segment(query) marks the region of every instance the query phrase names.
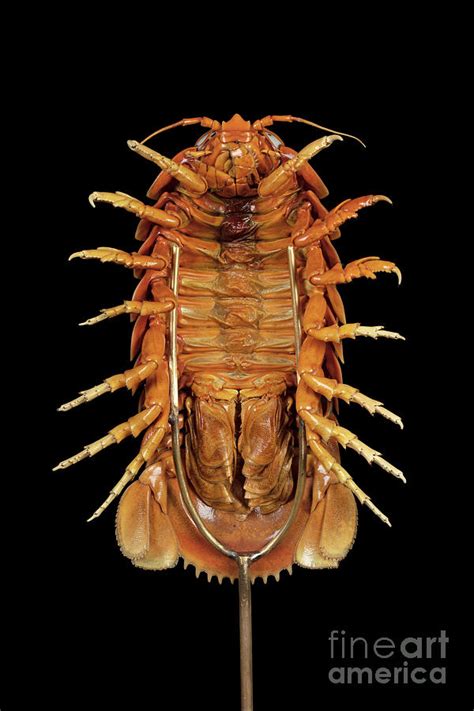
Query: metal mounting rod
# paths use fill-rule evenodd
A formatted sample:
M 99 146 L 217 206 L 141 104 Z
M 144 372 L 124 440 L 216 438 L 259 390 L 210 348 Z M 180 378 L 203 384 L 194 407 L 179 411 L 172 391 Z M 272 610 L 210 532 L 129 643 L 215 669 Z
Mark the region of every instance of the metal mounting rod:
M 171 404 L 169 421 L 171 425 L 173 457 L 181 496 L 186 511 L 202 536 L 222 554 L 236 561 L 239 572 L 239 611 L 241 690 L 241 711 L 253 711 L 252 641 L 251 600 L 251 583 L 249 569 L 252 562 L 267 554 L 278 545 L 293 523 L 298 512 L 304 488 L 306 473 L 306 444 L 304 424 L 300 420 L 298 428 L 298 473 L 293 503 L 288 517 L 284 525 L 264 547 L 257 551 L 243 553 L 227 548 L 208 530 L 197 511 L 189 492 L 187 479 L 182 462 L 179 438 L 179 400 L 177 350 L 177 308 L 170 313 L 169 330 L 169 354 L 170 398 Z M 295 354 L 297 359 L 299 354 L 301 334 L 298 307 L 299 301 L 296 278 L 295 260 L 293 247 L 288 247 L 288 254 L 295 332 Z M 172 263 L 170 287 L 178 298 L 179 284 L 179 265 L 180 247 L 172 243 Z
M 241 711 L 253 711 L 253 672 L 252 631 L 251 594 L 251 584 L 249 574 L 249 570 L 250 560 L 248 556 L 239 556 L 238 560 L 239 568 L 239 619 L 240 641 L 240 665 L 241 687 Z

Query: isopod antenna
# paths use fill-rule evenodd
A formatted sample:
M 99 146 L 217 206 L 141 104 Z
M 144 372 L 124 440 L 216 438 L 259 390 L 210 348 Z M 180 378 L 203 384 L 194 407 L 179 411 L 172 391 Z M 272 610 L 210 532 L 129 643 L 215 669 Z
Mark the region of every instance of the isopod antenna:
M 195 507 L 188 489 L 188 484 L 181 457 L 179 434 L 178 372 L 177 361 L 177 308 L 170 313 L 169 333 L 170 339 L 169 360 L 171 409 L 169 418 L 172 430 L 172 443 L 174 463 L 182 500 L 191 519 L 203 537 L 222 554 L 236 561 L 239 572 L 239 605 L 241 704 L 241 711 L 253 711 L 252 641 L 251 586 L 249 570 L 252 563 L 267 554 L 279 544 L 290 528 L 296 517 L 302 497 L 306 472 L 306 442 L 304 424 L 300 421 L 298 427 L 298 473 L 293 503 L 288 517 L 285 523 L 275 536 L 263 547 L 257 551 L 243 552 L 230 549 L 223 545 L 206 527 Z M 295 337 L 295 354 L 298 359 L 301 339 L 301 330 L 299 316 L 299 302 L 296 279 L 294 247 L 289 246 L 288 257 Z M 172 266 L 170 282 L 171 288 L 177 298 L 179 286 L 179 269 L 180 247 L 172 244 Z

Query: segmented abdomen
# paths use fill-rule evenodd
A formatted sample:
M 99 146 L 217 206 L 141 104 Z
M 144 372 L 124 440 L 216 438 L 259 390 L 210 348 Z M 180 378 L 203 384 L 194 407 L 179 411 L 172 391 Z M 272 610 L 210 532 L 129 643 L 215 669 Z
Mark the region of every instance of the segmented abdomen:
M 207 265 L 193 266 L 193 256 L 184 251 L 180 273 L 178 335 L 183 366 L 189 372 L 212 370 L 224 370 L 233 381 L 232 386 L 239 388 L 239 381 L 244 381 L 247 375 L 277 370 L 295 371 L 294 336 L 291 317 L 291 301 L 287 269 L 283 268 L 280 254 L 263 260 L 256 254 L 256 240 L 250 239 L 240 243 L 222 244 L 218 260 L 210 258 Z

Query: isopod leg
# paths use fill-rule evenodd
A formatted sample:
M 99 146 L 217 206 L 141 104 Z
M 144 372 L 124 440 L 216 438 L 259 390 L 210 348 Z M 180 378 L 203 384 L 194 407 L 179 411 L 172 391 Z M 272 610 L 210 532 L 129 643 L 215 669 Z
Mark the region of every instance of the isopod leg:
M 168 367 L 166 359 L 162 359 L 158 367 L 147 379 L 145 385 L 144 407 L 143 414 L 154 410 L 155 417 L 150 415 L 146 424 L 151 426 L 144 435 L 140 452 L 128 466 L 124 474 L 105 501 L 93 515 L 90 520 L 99 516 L 125 487 L 137 474 L 143 464 L 150 463 L 168 430 L 168 420 L 170 407 L 169 392 L 169 382 Z M 130 432 L 136 436 L 146 427 L 143 426 L 144 418 L 139 420 L 142 429 Z M 66 460 L 66 463 L 60 463 L 62 467 L 69 465 L 70 460 Z M 133 420 L 143 413 L 138 413 Z M 153 332 L 151 327 L 148 333 Z M 142 356 L 147 352 L 142 351 Z
M 111 445 L 119 443 L 130 435 L 137 436 L 151 423 L 157 418 L 160 413 L 161 407 L 158 403 L 146 408 L 134 416 L 110 430 L 105 436 L 89 444 L 85 445 L 82 451 L 60 462 L 52 471 L 66 468 L 96 454 Z
M 142 218 L 149 220 L 151 223 L 171 228 L 180 226 L 180 221 L 178 217 L 158 208 L 144 204 L 143 202 L 124 193 L 118 192 L 113 193 L 107 192 L 93 192 L 89 197 L 90 204 L 95 208 L 95 202 L 103 202 L 114 206 L 122 208 Z
M 296 404 L 298 413 L 309 429 L 317 434 L 326 442 L 331 438 L 344 447 L 349 447 L 365 458 L 369 464 L 375 463 L 384 470 L 406 483 L 403 473 L 383 458 L 380 452 L 361 442 L 357 436 L 346 428 L 341 427 L 331 418 L 322 416 L 319 397 L 301 380 L 296 395 Z
M 163 270 L 167 266 L 166 261 L 162 256 L 156 257 L 134 253 L 129 253 L 115 248 L 107 247 L 99 247 L 94 249 L 81 250 L 70 255 L 69 261 L 76 258 L 87 259 L 98 259 L 103 263 L 110 262 L 134 269 L 138 268 L 143 269 L 151 269 L 159 271 Z
M 102 395 L 108 392 L 112 392 L 126 386 L 129 390 L 133 390 L 157 368 L 157 362 L 151 361 L 139 365 L 122 373 L 107 378 L 100 384 L 86 390 L 81 391 L 79 396 L 73 400 L 62 405 L 57 409 L 60 411 L 67 411 L 77 406 L 93 400 Z
M 301 379 L 297 388 L 296 401 L 297 412 L 305 423 L 308 442 L 313 455 L 326 472 L 331 474 L 340 485 L 344 486 L 383 521 L 390 525 L 388 518 L 374 505 L 370 499 L 355 483 L 338 461 L 336 444 L 333 453 L 330 446 L 336 443 L 352 448 L 371 464 L 375 463 L 387 472 L 405 481 L 402 472 L 385 460 L 380 453 L 360 441 L 355 434 L 339 426 L 331 413 L 323 415 L 322 396 L 331 401 L 338 398 L 359 404 L 373 414 L 379 414 L 402 426 L 400 418 L 384 408 L 382 403 L 365 396 L 356 389 L 333 378 L 327 378 L 324 367 L 328 354 L 326 349 L 334 347 L 328 341 L 338 344 L 343 337 L 354 337 L 358 335 L 374 335 L 369 332 L 358 334 L 359 324 L 346 324 L 339 326 L 333 323 L 326 327 L 326 320 L 328 305 L 321 287 L 312 293 L 303 317 L 303 327 L 307 335 L 298 355 L 297 371 Z M 324 564 L 324 557 L 318 556 L 312 563 L 310 541 L 314 539 L 314 549 L 318 550 L 318 537 L 322 532 L 326 515 L 327 497 L 315 501 L 313 496 L 313 509 L 307 528 L 307 540 L 303 539 L 297 558 L 301 563 L 314 567 L 331 567 L 332 563 Z M 309 247 L 303 277 L 312 280 L 316 277 L 329 275 L 320 246 L 316 244 Z M 395 338 L 399 335 L 389 332 L 389 337 Z M 342 268 L 337 262 L 333 269 Z M 317 482 L 317 469 L 313 480 Z M 376 326 L 376 333 L 381 331 Z
M 310 280 L 313 285 L 333 285 L 351 282 L 353 279 L 362 277 L 375 279 L 378 272 L 393 273 L 397 275 L 398 283 L 401 284 L 402 276 L 400 271 L 394 262 L 383 260 L 376 256 L 370 256 L 358 259 L 351 262 L 344 267 L 339 263 L 335 265 L 330 269 L 321 274 L 310 275 Z
M 306 263 L 303 275 L 311 284 L 319 288 L 314 295 L 322 294 L 322 290 L 326 286 L 348 283 L 354 279 L 363 277 L 372 279 L 376 278 L 378 272 L 395 273 L 400 284 L 401 280 L 401 272 L 395 263 L 372 256 L 360 258 L 351 262 L 344 267 L 338 260 L 328 269 L 320 243 L 317 242 L 308 247 L 306 255 Z M 322 304 L 316 303 L 311 306 L 310 312 L 317 318 L 324 319 L 325 311 L 321 311 Z
M 368 195 L 353 199 L 345 200 L 324 216 L 316 220 L 309 229 L 293 235 L 295 245 L 298 247 L 307 247 L 314 243 L 318 242 L 325 237 L 333 235 L 340 226 L 348 220 L 357 217 L 360 209 L 370 206 L 381 201 L 392 203 L 388 197 L 381 195 Z
M 373 504 L 371 500 L 355 483 L 350 475 L 339 463 L 336 451 L 331 452 L 332 443 L 337 442 L 344 446 L 353 445 L 354 449 L 371 463 L 375 461 L 383 468 L 399 478 L 403 478 L 401 472 L 380 457 L 380 453 L 364 445 L 353 433 L 337 426 L 337 422 L 332 418 L 322 417 L 321 397 L 305 386 L 304 382 L 300 382 L 297 393 L 297 409 L 298 413 L 305 423 L 308 443 L 314 456 L 328 474 L 332 472 L 336 476 L 336 481 L 347 487 L 353 494 L 385 523 L 390 526 L 389 519 Z M 314 504 L 314 493 L 313 489 L 313 506 Z M 327 440 L 331 444 L 326 444 Z
M 365 505 L 380 519 L 389 526 L 391 526 L 389 519 L 375 506 L 371 500 L 357 485 L 349 474 L 340 464 L 334 456 L 329 452 L 328 448 L 321 444 L 321 438 L 314 431 L 307 428 L 309 445 L 313 453 L 318 460 L 328 472 L 334 472 L 339 482 L 348 488 L 354 494 L 361 504 Z
M 301 377 L 313 391 L 324 396 L 329 400 L 340 398 L 349 403 L 355 403 L 367 410 L 372 415 L 376 414 L 380 415 L 403 428 L 403 424 L 400 417 L 384 407 L 382 402 L 371 398 L 363 394 L 357 389 L 347 384 L 339 383 L 334 379 L 325 377 L 322 365 L 325 355 L 326 344 L 309 336 L 303 342 L 298 363 L 298 371 Z
M 405 340 L 399 333 L 384 330 L 383 326 L 363 326 L 359 323 L 354 323 L 339 325 L 336 324 L 326 325 L 326 315 L 328 306 L 324 294 L 317 291 L 311 295 L 306 307 L 303 320 L 303 327 L 306 333 L 315 339 L 327 342 L 339 343 L 342 339 L 351 338 L 353 339 L 359 336 L 370 337 L 376 339 L 380 337 Z
M 347 487 L 342 484 L 329 464 L 329 460 L 316 457 L 313 452 L 307 456 L 308 473 L 313 478 L 312 497 L 309 517 L 298 543 L 295 554 L 295 561 L 301 566 L 315 569 L 336 568 L 349 551 L 356 536 L 357 524 L 357 509 L 353 494 Z M 338 447 L 333 440 L 327 443 L 328 456 L 335 462 L 339 461 Z M 312 393 L 315 410 L 322 411 L 320 399 Z M 307 438 L 309 445 L 314 436 L 310 428 L 306 425 Z
M 167 300 L 164 296 L 162 301 L 125 301 L 121 304 L 114 307 L 101 309 L 101 313 L 97 316 L 88 319 L 78 325 L 93 325 L 109 318 L 112 318 L 122 314 L 135 314 L 139 316 L 155 316 L 162 313 L 166 313 L 174 309 L 175 303 L 171 297 Z

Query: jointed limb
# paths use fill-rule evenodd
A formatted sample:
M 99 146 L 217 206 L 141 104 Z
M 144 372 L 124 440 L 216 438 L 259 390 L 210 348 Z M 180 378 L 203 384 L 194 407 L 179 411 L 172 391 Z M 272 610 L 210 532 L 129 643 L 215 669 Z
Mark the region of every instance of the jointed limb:
M 148 328 L 143 341 L 140 362 L 137 366 L 124 372 L 105 379 L 103 383 L 81 392 L 79 397 L 59 407 L 59 411 L 67 411 L 79 405 L 92 400 L 108 392 L 113 392 L 121 388 L 126 387 L 133 392 L 143 381 L 147 379 L 147 393 L 148 399 L 145 405 L 161 404 L 166 401 L 166 395 L 159 388 L 166 388 L 168 381 L 168 372 L 166 364 L 162 359 L 165 351 L 165 341 L 166 327 L 164 323 L 156 323 Z M 153 378 L 149 377 L 154 374 Z
M 75 455 L 59 463 L 52 471 L 66 468 L 96 454 L 111 445 L 119 443 L 128 436 L 132 435 L 136 437 L 159 416 L 162 409 L 159 404 L 151 406 L 112 429 L 109 433 L 100 439 L 90 444 L 86 445 L 82 451 Z
M 378 517 L 391 528 L 390 520 L 374 505 L 372 501 L 355 483 L 349 474 L 329 452 L 321 443 L 319 435 L 307 427 L 307 433 L 308 443 L 313 453 L 327 471 L 332 471 L 337 477 L 339 481 L 349 488 L 360 502 L 361 504 L 365 505 Z
M 312 158 L 324 149 L 328 147 L 335 141 L 343 140 L 341 136 L 335 134 L 322 137 L 304 147 L 297 155 L 282 164 L 260 182 L 258 188 L 258 193 L 260 197 L 266 197 L 277 193 L 287 188 L 295 174 Z
M 363 326 L 359 323 L 352 323 L 341 326 L 334 324 L 330 326 L 317 329 L 308 329 L 307 333 L 316 339 L 321 341 L 339 343 L 342 339 L 349 338 L 353 339 L 359 336 L 369 337 L 375 339 L 382 337 L 390 339 L 396 339 L 406 340 L 403 336 L 396 332 L 386 331 L 383 326 Z
M 170 174 L 174 178 L 179 181 L 184 189 L 196 195 L 202 195 L 207 191 L 208 187 L 204 178 L 194 172 L 186 165 L 180 164 L 153 150 L 148 147 L 133 140 L 127 142 L 129 148 L 141 156 L 157 165 L 163 170 Z
M 369 464 L 375 463 L 387 472 L 406 483 L 405 477 L 402 472 L 384 459 L 379 451 L 373 449 L 359 440 L 355 434 L 345 428 L 338 426 L 334 420 L 321 416 L 315 395 L 302 380 L 298 387 L 296 397 L 297 411 L 310 429 L 318 434 L 326 443 L 331 437 L 344 447 L 349 447 L 365 458 Z
M 330 269 L 320 274 L 312 274 L 309 278 L 311 283 L 317 286 L 322 285 L 348 283 L 357 278 L 363 277 L 375 279 L 377 272 L 396 273 L 399 285 L 401 283 L 402 277 L 400 269 L 392 261 L 382 260 L 376 256 L 370 256 L 355 260 L 344 267 L 339 263 L 334 266 Z
M 154 423 L 157 418 L 169 410 L 169 378 L 166 360 L 162 360 L 158 368 L 153 369 L 147 380 L 145 391 L 144 409 L 136 415 L 114 428 L 105 436 L 93 443 L 86 445 L 81 452 L 59 463 L 53 470 L 64 469 L 85 459 L 96 454 L 110 445 L 118 443 L 130 435 L 137 437 L 145 428 Z M 148 333 L 153 333 L 141 356 L 152 362 L 156 362 L 158 349 L 151 354 L 147 353 L 147 349 L 152 350 L 158 343 L 158 348 L 161 347 L 159 341 L 151 328 Z
M 329 326 L 325 326 L 327 310 L 328 306 L 324 294 L 316 291 L 311 297 L 306 307 L 303 319 L 303 325 L 304 331 L 315 339 L 327 342 L 339 343 L 343 338 L 350 338 L 354 339 L 358 336 L 370 337 L 375 339 L 382 337 L 393 339 L 405 339 L 399 333 L 384 330 L 383 326 L 363 326 L 359 323 L 353 323 L 341 325 L 333 324 Z
M 176 299 L 171 291 L 166 287 L 164 287 L 169 293 L 163 295 L 162 301 L 124 301 L 123 304 L 113 307 L 101 309 L 101 313 L 80 323 L 81 326 L 88 325 L 93 325 L 109 318 L 124 314 L 136 314 L 140 316 L 151 316 L 169 312 L 175 307 Z
M 60 411 L 67 411 L 92 400 L 108 392 L 113 392 L 121 388 L 126 387 L 130 390 L 135 389 L 139 383 L 146 379 L 158 367 L 156 362 L 149 361 L 126 371 L 123 373 L 115 375 L 105 379 L 102 383 L 86 390 L 80 391 L 80 395 L 73 400 L 62 405 L 57 409 Z
M 143 219 L 144 218 L 152 223 L 166 227 L 173 228 L 181 226 L 181 221 L 179 217 L 161 209 L 148 205 L 137 199 L 122 192 L 93 192 L 89 197 L 90 204 L 94 207 L 96 202 L 102 202 L 125 209 Z
M 369 195 L 354 199 L 350 199 L 343 202 L 334 208 L 325 216 L 316 220 L 309 229 L 302 234 L 296 234 L 294 238 L 295 247 L 307 247 L 314 243 L 320 241 L 324 236 L 329 236 L 333 233 L 345 222 L 358 216 L 358 211 L 362 208 L 370 206 L 380 201 L 392 202 L 388 197 L 381 195 Z
M 70 255 L 69 261 L 75 258 L 88 259 L 99 259 L 102 263 L 111 262 L 130 268 L 152 269 L 160 271 L 166 268 L 167 263 L 164 257 L 156 257 L 137 254 L 139 253 L 128 253 L 124 251 L 109 247 L 100 247 L 96 249 L 81 250 Z
M 329 400 L 335 397 L 342 399 L 348 403 L 354 402 L 368 411 L 371 415 L 378 414 L 403 428 L 403 424 L 400 417 L 383 407 L 383 403 L 364 395 L 357 389 L 347 384 L 339 383 L 334 379 L 325 377 L 322 368 L 325 352 L 325 343 L 307 336 L 302 346 L 298 363 L 298 371 L 301 377 L 314 392 L 324 395 Z
M 168 426 L 169 408 L 169 403 L 152 429 L 151 434 L 146 440 L 137 456 L 133 459 L 127 467 L 124 474 L 111 491 L 107 498 L 88 520 L 89 522 L 100 516 L 103 512 L 123 490 L 129 482 L 133 480 L 143 465 L 151 460 L 160 444 L 166 432 Z
M 169 396 L 169 378 L 167 360 L 162 360 L 158 369 L 154 371 L 147 381 L 144 401 L 145 411 L 127 421 L 135 426 L 123 435 L 132 434 L 137 437 L 147 426 L 152 425 L 143 438 L 142 445 L 139 453 L 130 463 L 121 479 L 114 487 L 105 501 L 88 520 L 91 520 L 98 517 L 121 492 L 125 487 L 136 475 L 144 463 L 148 463 L 155 454 L 169 428 L 168 418 L 170 409 Z M 156 359 L 162 346 L 162 330 L 157 326 L 149 329 L 146 336 L 150 335 L 142 350 L 142 357 Z M 69 459 L 59 465 L 69 466 Z M 139 416 L 144 414 L 143 418 L 138 421 Z M 126 422 L 122 428 L 126 429 Z

